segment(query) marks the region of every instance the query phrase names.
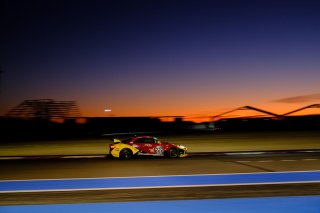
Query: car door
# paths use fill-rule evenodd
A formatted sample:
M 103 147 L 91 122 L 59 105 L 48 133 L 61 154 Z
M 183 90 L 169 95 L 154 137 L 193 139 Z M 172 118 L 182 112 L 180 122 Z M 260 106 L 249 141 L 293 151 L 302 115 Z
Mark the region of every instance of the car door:
M 153 147 L 151 142 L 153 141 L 149 139 L 151 138 L 147 138 L 141 137 L 143 138 L 138 138 L 134 141 L 134 145 L 133 146 L 138 149 L 139 149 L 142 154 L 153 154 L 152 151 L 152 147 Z
M 147 137 L 149 138 L 140 138 L 136 139 L 134 143 L 134 147 L 135 147 L 141 151 L 143 153 L 141 154 L 158 155 L 163 155 L 163 148 L 161 144 L 158 144 L 156 139 L 151 137 Z

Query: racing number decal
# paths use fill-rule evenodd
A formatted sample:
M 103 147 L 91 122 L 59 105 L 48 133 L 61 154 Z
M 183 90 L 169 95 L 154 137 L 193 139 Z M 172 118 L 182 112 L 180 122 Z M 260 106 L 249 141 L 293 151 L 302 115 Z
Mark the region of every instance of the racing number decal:
M 161 146 L 156 146 L 154 150 L 155 150 L 155 153 L 159 155 L 163 155 L 164 153 L 163 147 Z

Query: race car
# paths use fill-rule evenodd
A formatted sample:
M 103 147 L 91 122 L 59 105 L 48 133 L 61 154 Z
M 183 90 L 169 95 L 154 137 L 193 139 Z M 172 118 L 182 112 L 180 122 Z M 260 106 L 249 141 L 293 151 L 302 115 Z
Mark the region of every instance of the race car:
M 114 141 L 109 147 L 109 152 L 112 157 L 123 159 L 129 159 L 135 156 L 139 155 L 158 156 L 164 156 L 172 158 L 183 157 L 187 156 L 187 148 L 181 145 L 177 145 L 161 141 L 157 138 L 152 136 L 136 136 L 124 140 L 114 139 Z

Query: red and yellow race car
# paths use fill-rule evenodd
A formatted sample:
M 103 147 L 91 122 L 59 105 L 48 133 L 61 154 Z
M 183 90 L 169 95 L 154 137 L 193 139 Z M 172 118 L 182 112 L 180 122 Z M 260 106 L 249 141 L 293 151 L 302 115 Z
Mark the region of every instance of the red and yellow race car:
M 152 136 L 136 136 L 124 140 L 114 139 L 114 143 L 110 144 L 109 148 L 110 148 L 109 152 L 112 157 L 124 159 L 129 159 L 136 155 L 162 156 L 171 157 L 169 158 L 183 157 L 187 156 L 187 148 L 181 145 L 177 145 L 161 141 L 157 138 Z

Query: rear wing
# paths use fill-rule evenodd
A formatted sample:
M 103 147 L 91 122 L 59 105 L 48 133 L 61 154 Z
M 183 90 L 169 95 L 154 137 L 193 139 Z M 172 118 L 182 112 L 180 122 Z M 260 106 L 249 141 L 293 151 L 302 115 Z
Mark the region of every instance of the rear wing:
M 114 138 L 113 141 L 115 143 L 121 143 L 121 140 Z

